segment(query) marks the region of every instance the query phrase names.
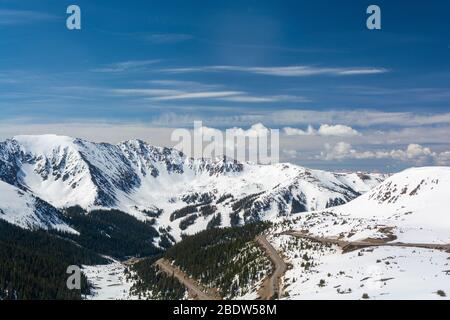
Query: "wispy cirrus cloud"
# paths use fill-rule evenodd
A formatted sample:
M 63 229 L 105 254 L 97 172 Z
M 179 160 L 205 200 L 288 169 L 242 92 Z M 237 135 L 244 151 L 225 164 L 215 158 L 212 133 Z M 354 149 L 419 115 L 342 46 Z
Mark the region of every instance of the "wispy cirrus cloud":
M 215 88 L 221 87 L 221 85 L 213 84 L 206 84 L 201 82 L 195 81 L 178 80 L 170 79 L 158 79 L 154 80 L 150 80 L 146 82 L 149 83 L 153 85 L 165 86 L 166 87 L 189 88 L 197 89 L 200 88 L 206 89 Z
M 337 76 L 345 76 L 368 75 L 387 73 L 390 70 L 384 68 L 368 67 L 357 67 L 351 68 L 329 67 L 305 66 L 291 66 L 269 67 L 255 67 L 233 66 L 200 66 L 202 67 L 171 68 L 163 69 L 162 71 L 170 73 L 183 73 L 206 72 L 238 72 L 273 76 L 288 77 L 301 77 L 322 75 Z
M 156 64 L 160 62 L 162 60 L 158 59 L 154 59 L 152 60 L 133 60 L 121 62 L 114 63 L 98 68 L 92 70 L 93 72 L 106 73 L 120 73 L 130 71 L 140 71 L 147 68 L 148 66 Z
M 45 21 L 49 21 L 54 20 L 59 18 L 47 13 L 34 11 L 24 10 L 4 9 L 0 9 L 0 26 L 27 24 L 35 22 Z
M 271 102 L 296 102 L 298 103 L 309 102 L 312 100 L 303 96 L 295 95 L 284 94 L 266 95 L 252 95 L 247 92 L 239 91 L 239 95 L 230 95 L 226 97 L 223 97 L 222 101 L 236 102 L 251 103 L 255 103 L 262 102 L 260 103 Z M 176 80 L 152 80 L 147 83 L 158 86 L 169 88 L 175 88 L 186 91 L 187 90 L 196 92 L 197 91 L 205 91 L 223 89 L 225 86 L 219 84 L 203 83 L 194 81 Z
M 240 95 L 227 97 L 221 100 L 233 102 L 254 103 L 259 103 L 280 102 L 299 103 L 310 102 L 311 100 L 307 98 L 302 96 L 290 95 L 271 95 L 257 96 L 253 96 L 246 94 Z
M 227 90 L 219 90 L 220 86 L 209 85 L 205 85 L 195 82 L 173 81 L 157 81 L 152 84 L 164 84 L 164 86 L 157 88 L 140 88 L 114 89 L 110 90 L 112 94 L 119 95 L 141 97 L 145 97 L 150 100 L 157 101 L 193 100 L 205 99 L 214 100 L 219 100 L 228 102 L 245 103 L 291 102 L 294 103 L 306 102 L 310 101 L 306 97 L 291 95 L 253 95 L 245 91 Z
M 171 95 L 159 96 L 152 98 L 155 100 L 163 101 L 174 100 L 201 99 L 222 98 L 223 98 L 235 96 L 238 96 L 242 94 L 242 92 L 236 91 L 208 91 L 204 92 L 192 92 L 180 93 Z
M 151 89 L 112 89 L 111 92 L 120 95 L 136 96 L 141 97 L 146 97 L 152 100 L 162 101 L 169 100 L 180 100 L 197 99 L 218 98 L 222 98 L 232 96 L 237 96 L 243 93 L 239 91 L 203 91 L 189 92 L 176 89 L 153 88 Z
M 147 42 L 153 43 L 156 44 L 166 44 L 183 42 L 191 40 L 195 37 L 189 34 L 175 33 L 153 33 L 151 34 L 145 34 L 140 36 L 141 39 Z

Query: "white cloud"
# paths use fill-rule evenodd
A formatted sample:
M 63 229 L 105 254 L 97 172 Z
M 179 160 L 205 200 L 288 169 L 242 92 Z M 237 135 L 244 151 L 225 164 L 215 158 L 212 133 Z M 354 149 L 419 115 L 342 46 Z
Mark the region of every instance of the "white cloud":
M 182 89 L 184 82 L 170 81 L 159 81 L 151 83 L 166 86 L 163 88 L 139 89 L 115 89 L 109 90 L 112 94 L 131 96 L 146 97 L 151 100 L 158 101 L 184 100 L 205 99 L 210 99 L 233 102 L 252 103 L 285 102 L 306 102 L 310 100 L 300 96 L 288 95 L 277 95 L 255 96 L 243 91 L 211 90 L 216 87 L 209 86 L 194 82 L 186 82 L 190 87 Z
M 305 130 L 300 129 L 296 128 L 288 127 L 283 128 L 283 132 L 288 136 L 307 136 L 316 135 L 317 133 L 317 132 L 311 125 Z
M 449 165 L 450 163 L 450 151 L 444 151 L 446 152 L 439 153 L 436 159 L 436 163 L 439 165 Z
M 295 128 L 287 127 L 283 128 L 284 133 L 289 136 L 297 135 L 302 136 L 308 135 L 310 136 L 314 135 L 325 136 L 348 137 L 357 136 L 361 134 L 358 131 L 348 126 L 344 125 L 334 125 L 322 124 L 318 130 L 314 129 L 311 125 L 305 130 Z
M 157 89 L 115 89 L 111 90 L 112 93 L 120 95 L 126 95 L 142 97 L 146 97 L 152 100 L 159 101 L 179 100 L 200 99 L 204 99 L 223 98 L 233 96 L 237 96 L 243 93 L 239 91 L 203 91 L 189 92 L 181 90 L 175 89 L 155 88 Z
M 442 153 L 434 152 L 429 148 L 416 144 L 409 144 L 404 150 L 400 149 L 367 151 L 359 151 L 354 149 L 351 144 L 344 142 L 340 142 L 332 146 L 329 144 L 325 144 L 325 150 L 318 158 L 329 161 L 334 160 L 354 159 L 358 160 L 377 159 L 390 159 L 419 164 L 423 165 L 428 163 L 439 164 L 446 164 L 450 162 L 450 151 L 440 152 Z
M 337 124 L 339 125 L 334 125 L 322 124 L 318 130 L 318 134 L 324 136 L 334 136 L 343 137 L 356 136 L 360 134 L 358 131 L 348 126 Z
M 220 100 L 236 102 L 254 103 L 277 102 L 293 102 L 300 103 L 308 102 L 312 101 L 302 96 L 286 95 L 256 96 L 252 96 L 244 94 L 244 95 L 223 98 Z
M 205 66 L 201 67 L 173 68 L 163 70 L 163 71 L 173 73 L 213 72 L 240 72 L 265 75 L 287 77 L 300 77 L 320 75 L 348 76 L 355 75 L 365 75 L 385 73 L 390 71 L 384 68 L 365 67 L 361 68 L 356 67 L 350 68 L 328 67 L 302 66 L 267 67 L 254 67 L 232 66 Z
M 268 136 L 270 129 L 265 126 L 261 123 L 253 124 L 249 129 L 238 128 L 240 127 L 234 127 L 226 129 L 226 132 L 230 134 L 231 137 L 239 136 L 254 137 L 264 137 Z M 224 134 L 225 130 L 223 131 L 218 129 L 202 126 L 196 130 L 206 136 L 214 136 L 220 134 Z
M 259 123 L 252 125 L 249 129 L 245 130 L 245 129 L 235 127 L 229 130 L 235 135 L 238 135 L 252 137 L 264 137 L 268 135 L 270 130 L 261 123 Z
M 321 158 L 325 160 L 341 160 L 347 158 L 351 158 L 356 151 L 352 149 L 352 147 L 349 143 L 343 142 L 339 142 L 335 146 L 331 147 L 329 143 L 325 144 L 325 147 L 326 151 L 321 154 Z

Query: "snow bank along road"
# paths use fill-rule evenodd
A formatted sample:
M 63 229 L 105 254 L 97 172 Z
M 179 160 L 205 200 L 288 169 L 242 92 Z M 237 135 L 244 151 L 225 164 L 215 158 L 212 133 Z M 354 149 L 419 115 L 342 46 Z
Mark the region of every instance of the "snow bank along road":
M 314 236 L 301 231 L 289 231 L 282 233 L 284 234 L 293 236 L 325 244 L 333 244 L 338 246 L 342 248 L 343 252 L 347 252 L 364 248 L 368 247 L 381 246 L 406 247 L 424 248 L 428 249 L 441 250 L 445 251 L 450 252 L 450 244 L 417 243 L 390 242 L 385 242 L 387 241 L 373 239 L 357 241 L 348 241 L 335 238 L 330 238 Z
M 187 274 L 177 267 L 173 266 L 168 260 L 164 259 L 158 259 L 155 263 L 160 269 L 170 276 L 174 276 L 184 285 L 195 300 L 220 300 L 220 297 L 216 294 L 211 293 L 211 290 L 209 290 L 204 287 L 197 281 L 189 277 Z
M 274 271 L 264 282 L 259 294 L 262 300 L 268 300 L 274 298 L 280 298 L 282 293 L 281 283 L 281 279 L 287 270 L 287 266 L 283 259 L 274 247 L 269 243 L 267 239 L 264 235 L 259 235 L 261 236 L 256 237 L 256 241 L 264 250 L 274 265 Z

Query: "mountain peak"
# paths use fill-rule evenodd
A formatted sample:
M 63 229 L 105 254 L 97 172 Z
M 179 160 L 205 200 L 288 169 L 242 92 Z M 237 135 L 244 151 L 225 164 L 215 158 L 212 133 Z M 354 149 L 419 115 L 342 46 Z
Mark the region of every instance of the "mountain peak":
M 21 135 L 15 136 L 10 140 L 15 141 L 21 145 L 24 149 L 28 150 L 32 150 L 35 152 L 39 152 L 39 150 L 44 151 L 48 151 L 53 149 L 56 147 L 67 147 L 72 146 L 75 139 L 68 136 L 64 136 L 49 134 L 45 135 Z

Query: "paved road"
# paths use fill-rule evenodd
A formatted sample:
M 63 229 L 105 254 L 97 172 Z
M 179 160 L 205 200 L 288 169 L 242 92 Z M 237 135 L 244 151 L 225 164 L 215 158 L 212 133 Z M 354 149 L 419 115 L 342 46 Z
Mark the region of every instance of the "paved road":
M 261 235 L 256 238 L 257 242 L 264 250 L 273 263 L 275 268 L 274 272 L 265 280 L 261 289 L 259 293 L 262 300 L 268 300 L 274 298 L 281 297 L 282 293 L 281 283 L 281 279 L 287 270 L 287 266 L 283 259 L 274 247 L 269 243 L 267 239 L 264 235 Z
M 185 273 L 177 267 L 173 266 L 170 262 L 164 259 L 158 259 L 155 263 L 159 268 L 167 274 L 171 276 L 173 275 L 187 288 L 189 292 L 195 300 L 219 300 L 220 298 L 216 295 L 210 294 L 211 289 L 210 291 L 204 287 L 194 279 L 188 277 L 186 273 Z
M 326 244 L 333 244 L 337 245 L 342 248 L 344 252 L 347 252 L 363 248 L 380 246 L 403 247 L 424 248 L 428 249 L 441 250 L 445 251 L 450 252 L 450 244 L 443 244 L 421 243 L 412 243 L 392 242 L 388 242 L 381 240 L 374 240 L 376 239 L 357 241 L 348 241 L 331 237 L 320 237 L 312 235 L 299 231 L 289 231 L 284 233 L 285 234 L 290 235 L 309 240 Z

